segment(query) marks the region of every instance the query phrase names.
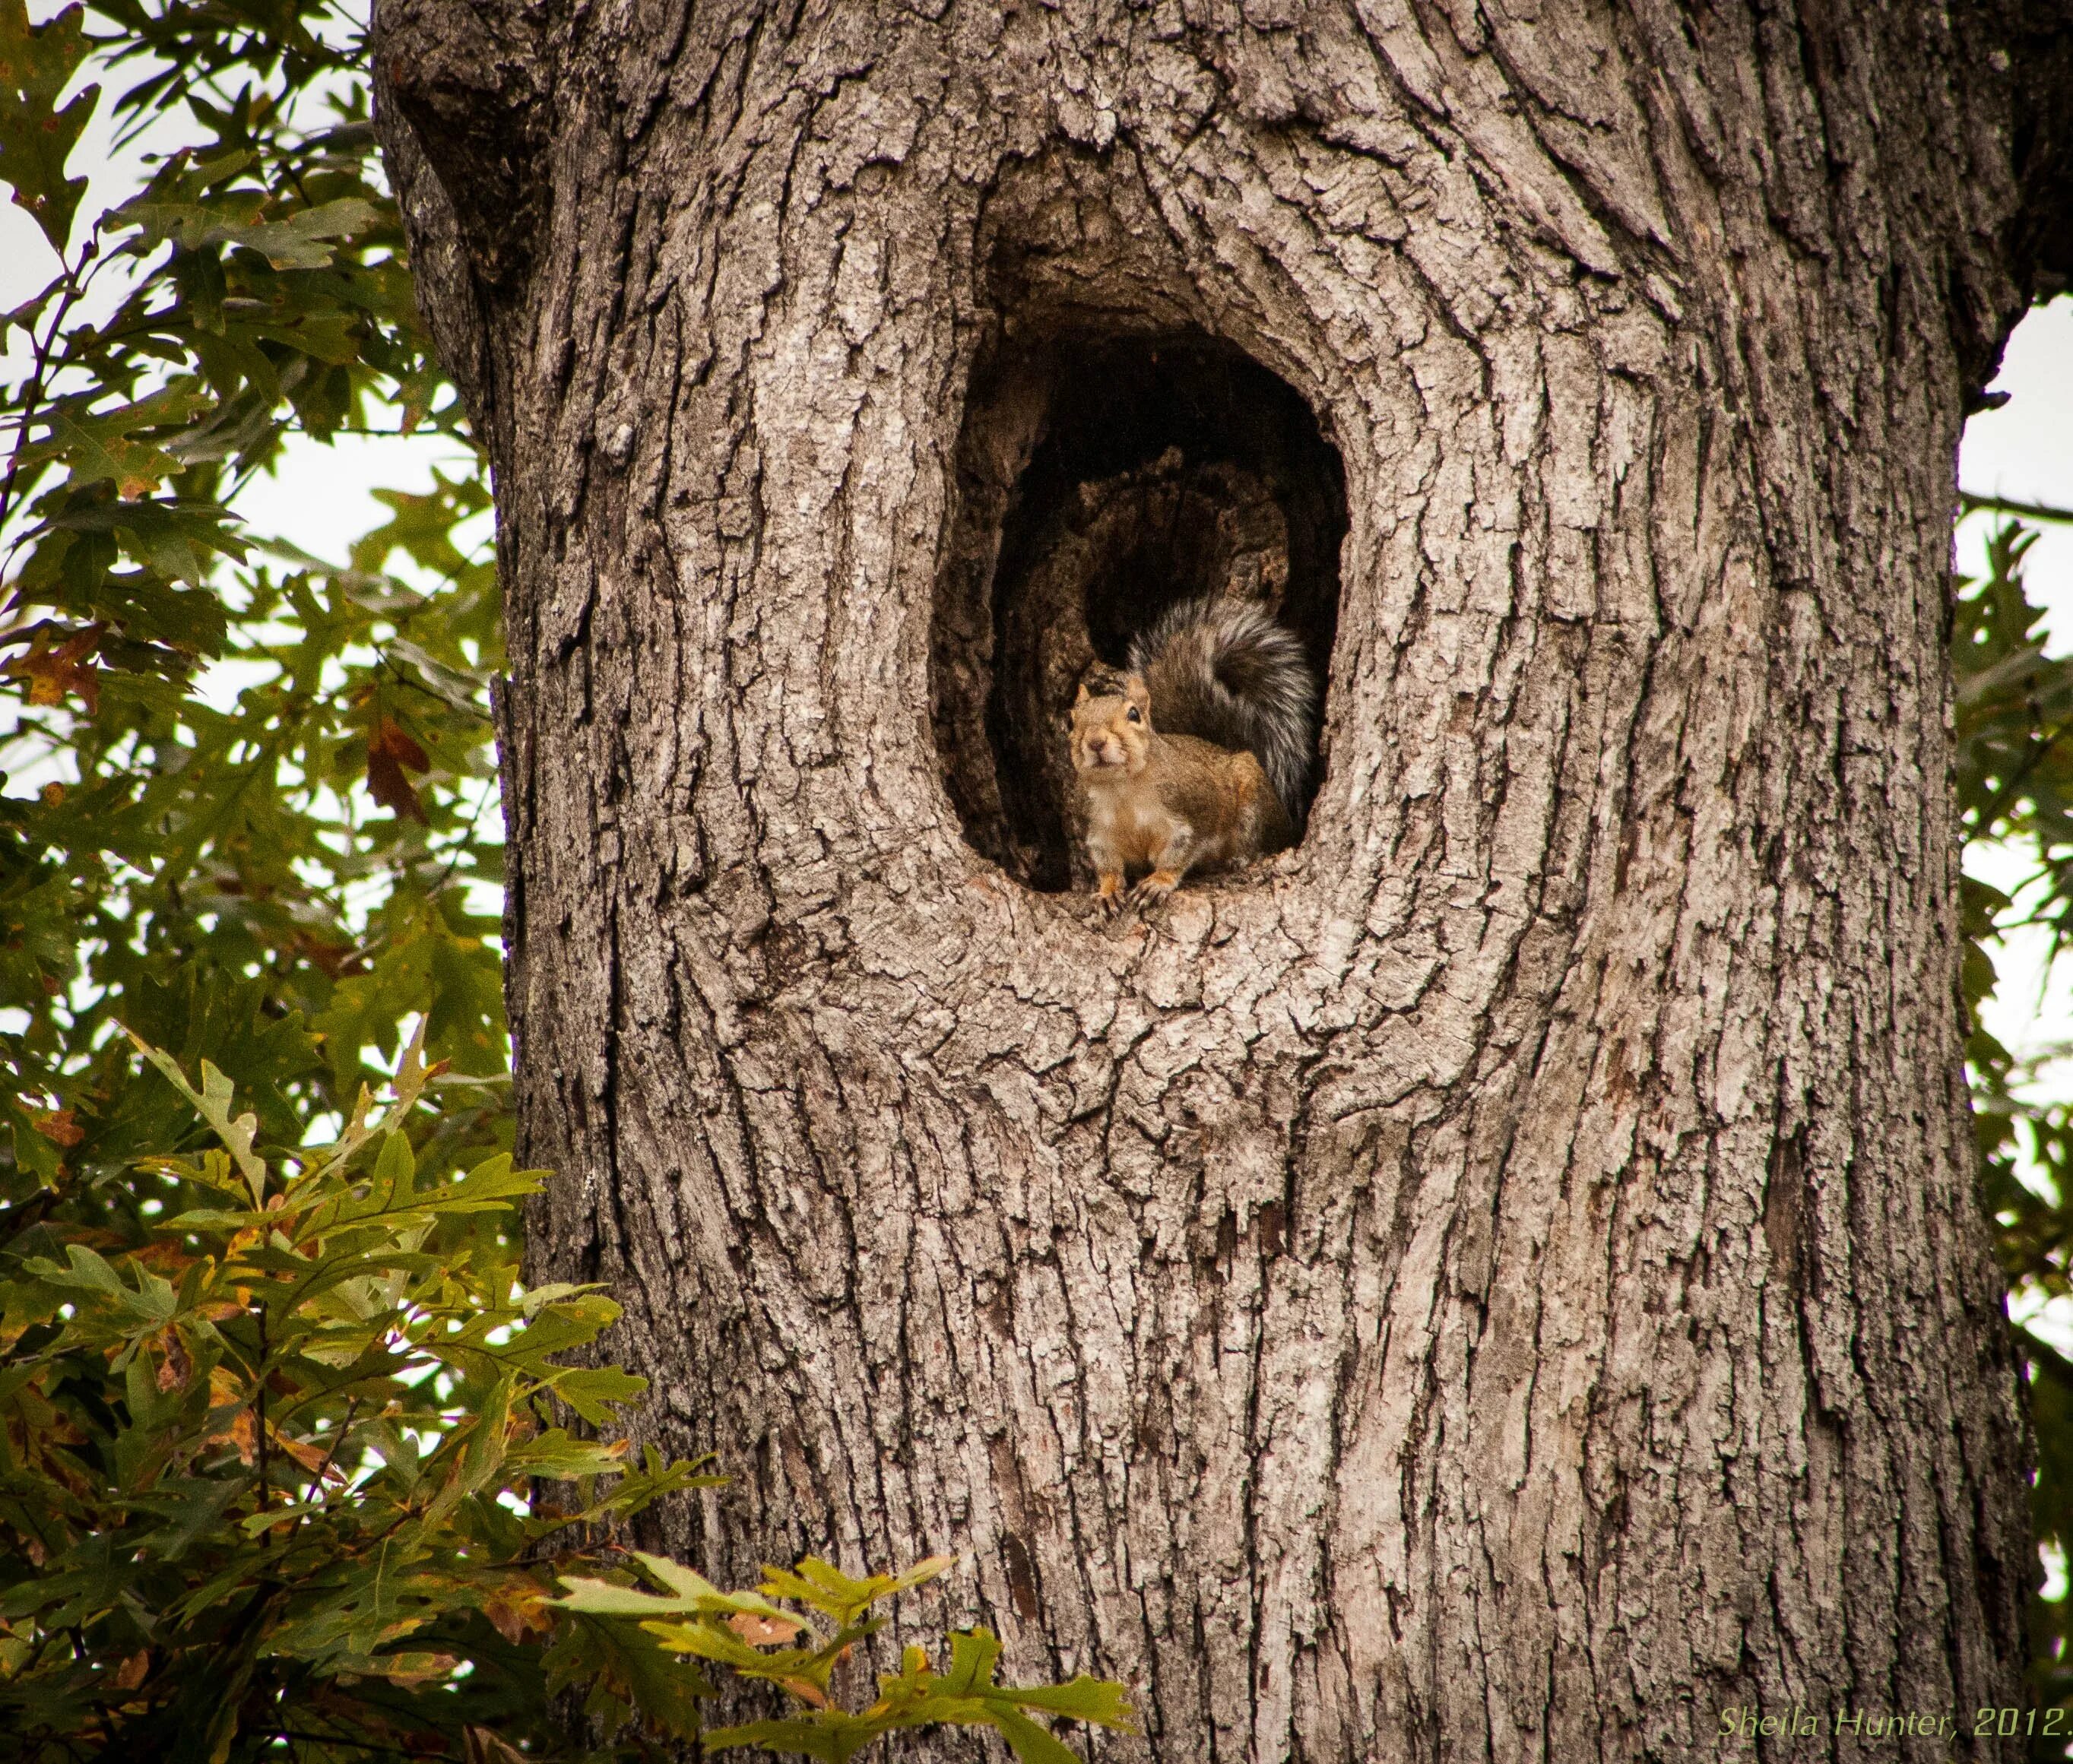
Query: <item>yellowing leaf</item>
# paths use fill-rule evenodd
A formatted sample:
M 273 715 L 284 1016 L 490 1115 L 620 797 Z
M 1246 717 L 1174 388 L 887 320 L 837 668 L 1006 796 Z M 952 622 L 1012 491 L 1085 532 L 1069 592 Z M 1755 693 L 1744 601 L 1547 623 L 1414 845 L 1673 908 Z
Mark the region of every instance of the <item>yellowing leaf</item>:
M 257 1432 L 253 1412 L 248 1408 L 241 1408 L 230 1419 L 228 1424 L 204 1434 L 203 1441 L 204 1445 L 228 1440 L 234 1445 L 241 1462 L 249 1468 L 257 1461 Z
M 7 663 L 4 673 L 30 681 L 30 703 L 39 705 L 61 705 L 68 694 L 76 694 L 84 703 L 89 717 L 98 712 L 99 670 L 92 659 L 107 628 L 97 623 L 77 631 L 53 647 L 47 632 L 37 635 L 28 653 Z
M 76 484 L 113 480 L 121 497 L 133 500 L 146 495 L 179 468 L 179 462 L 155 444 L 135 438 L 146 431 L 163 431 L 191 422 L 196 415 L 213 407 L 213 400 L 204 385 L 183 377 L 145 398 L 95 411 L 102 394 L 90 391 L 42 406 L 31 418 L 50 431 L 43 438 L 23 447 L 18 457 L 24 468 L 52 462 L 62 464 Z M 74 509 L 52 523 L 61 529 L 93 518 L 87 511 Z M 100 517 L 102 524 L 120 517 L 105 510 Z
M 179 468 L 175 461 L 156 447 L 115 431 L 108 423 L 84 420 L 71 413 L 58 410 L 47 414 L 52 435 L 22 451 L 25 464 L 52 459 L 64 466 L 74 482 L 83 484 L 113 480 L 119 496 L 127 498 L 144 497 Z
M 544 1634 L 552 1628 L 552 1605 L 545 1593 L 530 1579 L 515 1576 L 497 1584 L 484 1604 L 484 1614 L 504 1638 L 516 1646 L 529 1632 Z
M 74 1109 L 65 1108 L 58 1110 L 32 1114 L 30 1119 L 38 1132 L 56 1144 L 69 1148 L 80 1144 L 84 1137 L 84 1131 L 76 1123 Z
M 449 1677 L 460 1663 L 455 1656 L 443 1653 L 414 1652 L 381 1657 L 373 1663 L 377 1672 L 392 1684 L 408 1688 Z

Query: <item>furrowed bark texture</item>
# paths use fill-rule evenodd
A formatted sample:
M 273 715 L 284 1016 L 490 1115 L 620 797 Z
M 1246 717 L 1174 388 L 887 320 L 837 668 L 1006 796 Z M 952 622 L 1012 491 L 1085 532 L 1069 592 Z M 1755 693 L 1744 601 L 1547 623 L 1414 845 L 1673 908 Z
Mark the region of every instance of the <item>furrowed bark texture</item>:
M 851 1566 L 965 1550 L 946 1614 L 995 1625 L 1024 1671 L 1090 1670 L 1130 1682 L 1148 1732 L 1094 1753 L 1169 1761 L 1687 1758 L 1717 1748 L 1723 1709 L 1951 1712 L 1958 1737 L 1794 1741 L 1792 1758 L 2015 1756 L 1968 1737 L 1976 1705 L 2018 1702 L 2027 1544 L 2017 1386 L 1975 1186 L 1960 1055 L 1944 631 L 1960 402 L 2065 244 L 2063 12 L 1906 3 L 1679 6 L 1662 0 L 1058 0 L 1057 4 L 384 0 L 377 23 L 381 102 L 431 312 L 493 452 L 512 663 L 503 715 L 511 983 L 525 1155 L 559 1172 L 533 1226 L 539 1271 L 608 1282 L 628 1309 L 613 1350 L 655 1382 L 644 1427 L 674 1449 L 716 1449 L 733 1483 L 670 1520 L 666 1542 L 721 1579 L 813 1547 Z M 1120 340 L 1214 341 L 1280 377 L 1337 452 L 1346 510 L 1320 794 L 1300 848 L 1113 926 L 979 855 L 999 765 L 983 742 L 994 558 L 1046 421 L 1045 363 Z M 945 1604 L 913 1600 L 902 1626 L 938 1634 Z

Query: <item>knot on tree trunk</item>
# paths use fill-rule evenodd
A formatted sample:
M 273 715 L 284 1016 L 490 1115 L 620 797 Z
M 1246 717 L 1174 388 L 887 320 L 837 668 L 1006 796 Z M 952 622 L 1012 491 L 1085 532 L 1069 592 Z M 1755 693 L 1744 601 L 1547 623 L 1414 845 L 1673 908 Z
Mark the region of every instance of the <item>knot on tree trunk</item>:
M 546 138 L 545 57 L 536 23 L 516 4 L 467 4 L 460 0 L 385 0 L 375 9 L 371 39 L 380 97 L 386 97 L 408 126 L 447 195 L 470 264 L 480 278 L 494 286 L 511 280 L 529 264 L 546 201 L 540 166 Z

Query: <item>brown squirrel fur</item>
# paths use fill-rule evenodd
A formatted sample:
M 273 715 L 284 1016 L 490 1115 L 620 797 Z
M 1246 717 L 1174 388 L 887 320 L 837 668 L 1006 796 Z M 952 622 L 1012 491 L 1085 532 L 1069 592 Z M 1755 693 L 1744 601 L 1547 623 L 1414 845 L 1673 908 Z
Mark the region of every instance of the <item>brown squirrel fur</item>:
M 1300 640 L 1263 604 L 1212 594 L 1175 604 L 1131 641 L 1128 670 L 1144 678 L 1162 731 L 1199 737 L 1225 750 L 1249 750 L 1257 756 L 1292 826 L 1299 825 L 1304 812 L 1306 785 L 1315 755 L 1317 682 Z
M 1119 694 L 1094 695 L 1082 684 L 1071 715 L 1071 752 L 1086 814 L 1087 854 L 1098 872 L 1098 896 L 1111 913 L 1121 905 L 1127 874 L 1148 871 L 1131 893 L 1141 903 L 1168 896 L 1190 872 L 1238 863 L 1291 843 L 1294 831 L 1282 803 L 1255 753 L 1228 750 L 1188 735 L 1162 735 L 1152 727 L 1150 692 L 1142 675 L 1126 676 Z

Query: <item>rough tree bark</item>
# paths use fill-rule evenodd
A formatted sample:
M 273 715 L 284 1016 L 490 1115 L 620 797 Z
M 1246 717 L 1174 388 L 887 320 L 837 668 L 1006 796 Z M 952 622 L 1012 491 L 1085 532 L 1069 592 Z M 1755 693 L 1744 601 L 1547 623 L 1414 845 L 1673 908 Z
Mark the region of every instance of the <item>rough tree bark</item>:
M 1960 1059 L 1945 624 L 1958 424 L 2024 301 L 2067 266 L 2069 22 L 2063 4 L 1911 0 L 381 0 L 377 89 L 430 318 L 494 460 L 511 662 L 501 712 L 513 1009 L 525 1155 L 560 1173 L 534 1224 L 541 1268 L 609 1282 L 628 1309 L 615 1350 L 655 1380 L 647 1426 L 673 1448 L 718 1450 L 733 1485 L 672 1518 L 668 1542 L 723 1576 L 808 1545 L 859 1564 L 948 1548 L 975 1561 L 954 1593 L 1030 1670 L 1089 1668 L 1133 1684 L 1148 1735 L 1096 1753 L 1180 1761 L 1679 1758 L 1716 1749 L 1723 1708 L 1950 1712 L 1960 1737 L 1881 1743 L 1880 1756 L 2005 1755 L 1965 1737 L 1976 1705 L 2018 1701 L 2027 1546 L 2016 1380 L 1976 1197 Z M 1294 389 L 1344 473 L 1323 784 L 1300 848 L 1112 928 L 987 824 L 1018 740 L 983 695 L 1018 615 L 992 574 L 1066 362 L 1078 351 L 1225 347 Z M 1861 1752 L 1803 1737 L 1795 1759 Z

